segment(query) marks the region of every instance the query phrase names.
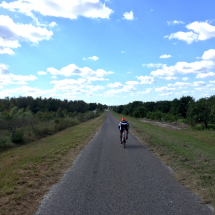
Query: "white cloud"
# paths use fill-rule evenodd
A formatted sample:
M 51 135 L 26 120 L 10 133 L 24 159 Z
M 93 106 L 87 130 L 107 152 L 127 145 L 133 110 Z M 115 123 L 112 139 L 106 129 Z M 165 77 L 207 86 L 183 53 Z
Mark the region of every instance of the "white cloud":
M 121 51 L 122 54 L 125 54 L 127 52 L 125 51 Z
M 119 82 L 114 82 L 116 83 L 111 84 L 113 83 L 107 85 L 108 87 L 113 88 L 122 88 L 124 86 Z
M 187 77 L 183 77 L 182 80 L 185 81 L 189 80 L 189 78 Z
M 99 58 L 96 56 L 91 56 L 93 57 L 89 57 L 89 59 L 97 61 Z
M 165 55 L 162 55 L 158 58 L 169 58 L 173 56 L 169 55 L 163 54 Z
M 175 39 L 182 40 L 188 42 L 186 43 L 190 44 L 195 41 L 201 41 L 209 39 L 215 37 L 215 26 L 213 26 L 209 24 L 206 22 L 197 22 L 197 21 L 187 25 L 186 24 L 186 28 L 192 31 L 187 32 L 183 32 L 181 31 L 174 33 L 173 33 L 168 36 L 166 36 L 164 37 L 170 39 L 168 40 Z
M 32 88 L 27 86 L 23 86 L 21 87 L 20 87 L 12 89 L 7 89 L 0 92 L 0 97 L 3 98 L 6 96 L 7 96 L 11 97 L 15 95 L 16 97 L 21 96 L 31 96 L 35 98 L 41 96 L 41 95 L 45 95 L 50 91 L 43 91 L 37 88 Z
M 52 22 L 48 25 L 51 27 L 53 27 L 57 25 L 55 22 Z
M 215 77 L 215 73 L 211 72 L 207 73 L 203 73 L 197 74 L 196 78 L 211 78 Z
M 214 81 L 210 81 L 210 83 L 215 83 L 215 79 Z
M 18 0 L 16 1 L 10 2 L 8 3 L 4 1 L 0 5 L 0 7 L 2 7 L 11 11 L 16 11 L 22 13 L 35 19 L 36 19 L 34 14 L 39 13 L 45 16 L 59 17 L 73 19 L 77 19 L 79 15 L 88 18 L 107 18 L 108 20 L 109 16 L 113 13 L 113 11 L 98 0 L 73 0 L 69 1 L 65 0 L 54 0 L 50 1 L 44 0 Z
M 185 23 L 183 21 L 179 21 L 175 20 L 173 21 L 167 21 L 167 24 L 170 25 L 183 24 Z
M 168 76 L 166 77 L 159 77 L 161 78 L 169 81 L 172 80 L 177 80 L 179 78 L 175 77 Z
M 72 92 L 74 96 L 75 95 L 81 93 L 88 94 L 88 95 L 92 94 L 93 91 L 100 91 L 104 89 L 104 87 L 99 85 L 95 86 L 91 85 L 87 85 L 90 83 L 89 80 L 88 80 L 84 78 L 80 78 L 76 80 L 74 79 L 68 79 L 51 81 L 50 83 L 55 85 L 54 88 L 55 91 L 57 92 L 61 91 L 66 92 Z
M 40 75 L 46 75 L 47 73 L 43 71 L 36 72 Z
M 190 63 L 184 62 L 179 62 L 177 63 L 173 66 L 168 66 L 170 67 L 165 66 L 161 69 L 155 70 L 157 71 L 152 71 L 151 74 L 152 75 L 156 77 L 170 76 L 174 76 L 176 74 L 194 74 L 205 73 L 209 73 L 211 69 L 215 68 L 215 62 L 211 61 L 201 60 L 203 61 L 198 61 Z
M 141 84 L 137 81 L 127 81 L 126 84 L 130 86 L 140 85 Z
M 87 67 L 82 68 L 78 68 L 75 64 L 71 64 L 65 67 L 60 70 L 58 70 L 52 67 L 53 68 L 48 68 L 47 71 L 51 73 L 53 76 L 62 75 L 67 77 L 77 75 L 82 77 L 91 78 L 98 78 L 95 80 L 105 80 L 100 78 L 104 78 L 102 77 L 109 75 L 114 73 L 110 71 L 108 72 L 102 69 L 98 69 L 95 71 Z M 90 79 L 92 80 L 94 79 Z
M 9 74 L 8 66 L 4 64 L 0 64 L 0 75 L 5 75 Z
M 49 40 L 53 34 L 53 32 L 52 31 L 48 31 L 46 28 L 36 27 L 30 24 L 18 24 L 14 23 L 12 19 L 8 16 L 0 15 L 0 53 L 3 54 L 13 54 L 15 53 L 11 50 L 16 48 L 21 47 L 20 42 L 27 42 L 38 43 L 43 40 Z
M 167 96 L 172 95 L 172 92 L 168 92 L 170 93 L 166 93 L 158 94 L 161 96 Z
M 18 84 L 27 84 L 27 81 L 33 81 L 37 79 L 37 77 L 30 74 L 31 75 L 26 76 L 20 75 L 16 75 L 9 73 L 8 66 L 4 65 L 5 64 L 0 64 L 0 83 L 1 85 Z
M 123 19 L 129 20 L 133 20 L 134 19 L 133 12 L 134 11 L 130 11 L 130 13 L 128 12 L 126 12 L 123 14 L 124 18 Z
M 167 65 L 165 64 L 156 63 L 158 64 L 149 63 L 151 64 L 142 64 L 142 66 L 147 66 L 149 68 L 157 68 L 164 67 Z
M 198 81 L 196 82 L 195 82 L 191 85 L 195 87 L 202 86 L 206 86 L 206 83 L 202 81 Z
M 171 86 L 175 87 L 179 87 L 179 89 L 186 88 L 191 86 L 191 83 L 181 82 L 177 82 L 174 84 L 168 84 L 169 87 L 173 87 Z
M 149 76 L 138 76 L 140 77 L 136 76 L 137 79 L 141 81 L 140 84 L 152 84 L 156 83 L 156 82 L 153 77 Z
M 215 49 L 211 49 L 209 50 L 204 52 L 203 56 L 202 57 L 203 60 L 208 60 L 215 61 Z
M 0 46 L 0 54 L 7 54 L 11 55 L 15 54 L 10 48 L 6 48 L 2 46 Z
M 165 86 L 163 87 L 159 87 L 154 89 L 156 90 L 154 91 L 164 93 L 168 92 L 172 92 L 172 91 L 176 89 L 174 88 L 169 88 Z

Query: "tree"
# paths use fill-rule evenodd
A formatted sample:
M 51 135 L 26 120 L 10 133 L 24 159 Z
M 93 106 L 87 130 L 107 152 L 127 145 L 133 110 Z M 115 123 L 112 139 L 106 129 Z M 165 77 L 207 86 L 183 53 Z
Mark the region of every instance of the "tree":
M 146 116 L 147 112 L 146 108 L 144 106 L 140 106 L 136 108 L 133 114 L 136 118 L 140 117 L 139 118 L 141 117 L 142 118 Z
M 187 114 L 187 118 L 190 125 L 191 124 L 193 126 L 198 123 L 202 124 L 207 128 L 212 116 L 212 111 L 211 113 L 212 107 L 212 103 L 207 100 L 209 99 L 205 98 L 203 98 L 195 102 L 190 104 L 189 107 Z

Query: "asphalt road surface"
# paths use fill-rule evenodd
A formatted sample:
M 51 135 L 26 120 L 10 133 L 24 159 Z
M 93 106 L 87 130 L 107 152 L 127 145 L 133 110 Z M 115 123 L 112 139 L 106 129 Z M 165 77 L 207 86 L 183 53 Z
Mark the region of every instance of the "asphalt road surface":
M 90 214 L 96 214 L 100 215 L 105 214 L 111 215 L 144 214 L 150 215 L 159 214 L 170 215 L 168 214 L 181 215 L 209 215 L 214 213 L 206 206 L 199 203 L 200 198 L 198 197 L 176 181 L 170 171 L 144 146 L 130 133 L 126 149 L 120 143 L 118 127 L 118 121 L 107 111 L 107 116 L 101 129 L 77 158 L 72 168 L 67 171 L 59 184 L 52 187 L 49 192 L 44 198 L 39 207 L 36 215 L 68 215 L 73 214 L 77 215 Z

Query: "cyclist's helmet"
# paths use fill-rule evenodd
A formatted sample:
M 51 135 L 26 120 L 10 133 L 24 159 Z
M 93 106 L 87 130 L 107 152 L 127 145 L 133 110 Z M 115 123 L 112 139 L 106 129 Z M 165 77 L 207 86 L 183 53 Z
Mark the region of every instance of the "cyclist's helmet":
M 122 118 L 122 121 L 126 121 L 126 119 L 124 118 Z

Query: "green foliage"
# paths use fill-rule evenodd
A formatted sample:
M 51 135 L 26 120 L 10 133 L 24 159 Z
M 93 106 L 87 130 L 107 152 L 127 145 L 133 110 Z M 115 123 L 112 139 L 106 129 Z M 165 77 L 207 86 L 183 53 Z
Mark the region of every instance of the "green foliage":
M 137 117 L 135 118 L 140 118 L 141 117 L 142 118 L 146 116 L 147 112 L 146 108 L 144 106 L 140 106 L 136 108 L 133 114 L 133 116 Z
M 210 101 L 206 98 L 203 98 L 194 103 L 190 104 L 187 115 L 188 123 L 193 126 L 199 123 L 199 124 L 203 124 L 207 129 L 209 123 L 211 119 L 212 117 L 213 119 L 212 112 L 212 108 L 213 106 Z
M 62 109 L 63 108 L 59 108 L 57 111 L 57 116 L 61 118 L 65 116 L 64 115 Z
M 24 142 L 23 135 L 24 137 L 24 133 L 23 129 L 19 128 L 18 128 L 14 131 L 16 132 L 12 135 L 11 140 L 13 143 L 22 144 Z

